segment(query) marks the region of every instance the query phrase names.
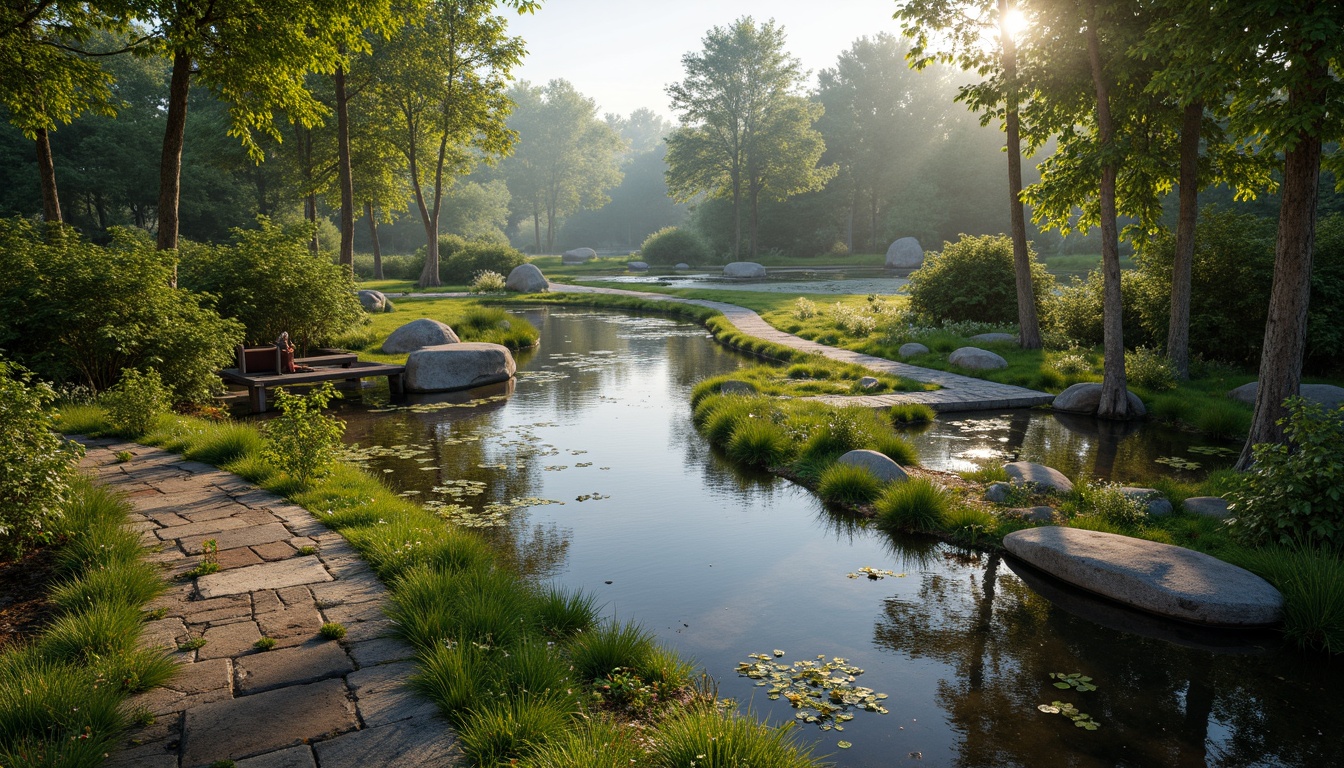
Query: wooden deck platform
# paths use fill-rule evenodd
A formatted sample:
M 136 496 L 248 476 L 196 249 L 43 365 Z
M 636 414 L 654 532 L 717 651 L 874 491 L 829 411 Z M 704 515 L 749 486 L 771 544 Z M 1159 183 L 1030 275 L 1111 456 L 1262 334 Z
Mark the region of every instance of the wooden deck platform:
M 319 367 L 312 371 L 289 374 L 264 373 L 250 374 L 240 373 L 237 368 L 222 369 L 219 374 L 225 382 L 242 385 L 248 389 L 251 407 L 254 414 L 267 411 L 266 389 L 282 386 L 308 384 L 332 380 L 342 380 L 357 381 L 361 379 L 387 376 L 392 394 L 402 394 L 405 366 L 399 365 L 365 362 L 352 362 L 343 367 Z M 306 364 L 309 359 L 300 359 L 295 362 Z

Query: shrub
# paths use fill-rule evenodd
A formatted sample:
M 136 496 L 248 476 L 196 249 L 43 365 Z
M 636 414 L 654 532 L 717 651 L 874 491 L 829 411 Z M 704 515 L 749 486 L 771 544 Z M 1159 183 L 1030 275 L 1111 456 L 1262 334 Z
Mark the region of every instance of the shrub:
M 863 467 L 840 464 L 834 464 L 823 471 L 818 481 L 817 492 L 825 501 L 854 505 L 865 504 L 872 501 L 881 492 L 882 484 L 869 470 Z
M 73 230 L 55 227 L 42 230 L 23 220 L 0 220 L 0 249 L 6 263 L 0 277 L 0 349 L 42 377 L 53 382 L 78 381 L 99 392 L 112 386 L 123 369 L 157 369 L 177 402 L 205 402 L 221 386 L 217 371 L 233 360 L 233 347 L 242 340 L 242 326 L 201 305 L 201 297 L 170 286 L 173 274 L 172 254 L 157 251 L 144 235 L 114 228 L 110 245 L 100 246 L 83 241 Z
M 50 408 L 55 396 L 51 388 L 20 367 L 0 359 L 0 556 L 10 557 L 20 555 L 29 545 L 46 541 L 52 533 L 51 526 L 60 515 L 69 495 L 74 462 L 83 452 L 77 444 L 67 442 L 55 433 L 55 424 Z
M 286 230 L 261 217 L 258 230 L 233 229 L 234 243 L 215 246 L 184 244 L 179 274 L 182 286 L 198 292 L 207 292 L 215 297 L 217 311 L 225 317 L 238 319 L 244 326 L 249 344 L 272 344 L 281 332 L 288 331 L 300 350 L 325 343 L 356 326 L 364 317 L 352 275 L 345 268 L 309 251 L 308 233 L 302 229 Z
M 1006 236 L 963 236 L 955 243 L 945 243 L 943 251 L 927 253 L 923 266 L 911 274 L 908 288 L 911 309 L 920 316 L 937 322 L 945 320 L 999 323 L 1015 323 L 1017 319 L 1016 285 L 1011 240 Z M 1033 288 L 1038 312 L 1044 313 L 1046 304 L 1054 291 L 1054 279 L 1030 252 Z
M 458 285 L 470 284 L 478 273 L 488 270 L 505 276 L 515 268 L 526 262 L 526 258 L 523 253 L 506 244 L 478 241 L 470 241 L 446 256 L 443 250 L 445 237 L 440 239 L 440 275 L 444 283 Z
M 151 370 L 146 374 L 130 368 L 122 372 L 121 378 L 113 388 L 104 393 L 100 400 L 114 429 L 128 437 L 138 437 L 148 432 L 157 417 L 169 409 L 169 391 L 164 387 L 157 371 Z
M 709 249 L 698 236 L 689 230 L 676 227 L 666 227 L 653 233 L 646 238 L 640 248 L 640 256 L 649 264 L 671 265 L 681 262 L 692 264 L 704 263 L 709 257 Z
M 1100 269 L 1095 269 L 1084 280 L 1074 276 L 1049 305 L 1043 323 L 1051 334 L 1061 336 L 1070 343 L 1091 347 L 1103 343 L 1103 280 Z M 1124 341 L 1131 345 L 1165 343 L 1165 335 L 1158 339 L 1145 329 L 1137 312 L 1126 311 L 1122 313 Z M 1121 279 L 1122 304 L 1126 308 L 1132 308 L 1139 303 L 1140 281 L 1134 270 L 1124 270 Z
M 413 281 L 417 280 L 423 268 L 424 259 L 423 248 L 419 254 L 384 254 L 381 258 L 384 279 Z M 354 271 L 357 277 L 363 280 L 374 279 L 374 267 L 372 254 L 356 253 L 354 260 Z
M 1144 346 L 1125 353 L 1125 363 L 1127 380 L 1136 386 L 1156 392 L 1174 389 L 1177 385 L 1176 375 L 1166 358 L 1156 350 Z
M 278 387 L 274 392 L 276 405 L 282 414 L 266 423 L 264 456 L 300 483 L 305 484 L 326 474 L 337 457 L 337 451 L 345 426 L 342 421 L 321 412 L 337 394 L 331 382 L 325 382 L 306 396 L 293 395 Z
M 1344 406 L 1327 412 L 1319 405 L 1300 398 L 1291 398 L 1285 402 L 1289 412 L 1283 423 L 1285 442 L 1254 445 L 1255 463 L 1228 495 L 1236 520 L 1235 529 L 1241 538 L 1252 543 L 1322 546 L 1338 550 L 1344 549 L 1344 434 Z
M 485 270 L 477 273 L 471 284 L 470 291 L 475 294 L 486 293 L 503 293 L 506 289 L 506 279 L 504 275 L 493 271 Z
M 815 303 L 804 297 L 798 297 L 795 302 L 793 314 L 797 319 L 804 320 L 817 316 L 818 310 Z
M 1077 512 L 1082 515 L 1096 517 L 1123 528 L 1136 526 L 1147 520 L 1147 509 L 1143 503 L 1127 496 L 1120 491 L 1119 486 L 1101 483 L 1080 483 L 1077 488 Z
M 942 528 L 949 509 L 949 500 L 945 491 L 938 485 L 924 478 L 913 478 L 907 481 L 890 486 L 875 503 L 877 524 L 888 531 L 935 531 Z

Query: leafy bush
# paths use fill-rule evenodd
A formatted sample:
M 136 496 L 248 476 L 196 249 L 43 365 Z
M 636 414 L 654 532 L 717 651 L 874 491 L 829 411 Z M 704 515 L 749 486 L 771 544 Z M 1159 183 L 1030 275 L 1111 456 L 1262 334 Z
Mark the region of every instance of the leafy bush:
M 1058 335 L 1070 343 L 1090 347 L 1103 343 L 1103 280 L 1100 270 L 1096 268 L 1084 280 L 1074 276 L 1049 305 L 1049 310 L 1045 317 L 1045 324 L 1052 335 Z M 1122 303 L 1126 310 L 1122 313 L 1123 335 L 1126 344 L 1135 345 L 1165 343 L 1165 334 L 1159 341 L 1142 326 L 1140 314 L 1132 310 L 1139 302 L 1141 283 L 1135 270 L 1122 271 L 1121 282 Z
M 1015 323 L 1017 319 L 1016 285 L 1011 240 L 1005 236 L 963 236 L 955 243 L 945 243 L 943 251 L 927 253 L 923 266 L 911 274 L 908 288 L 911 309 L 920 316 L 937 322 L 945 320 L 999 323 Z M 1038 312 L 1044 313 L 1046 304 L 1054 292 L 1055 280 L 1031 251 L 1031 273 Z
M 274 390 L 276 406 L 282 414 L 268 422 L 265 429 L 266 442 L 264 456 L 301 483 L 306 484 L 313 479 L 322 477 L 336 460 L 338 447 L 345 427 L 344 422 L 321 412 L 336 395 L 333 384 L 327 381 L 306 396 L 292 395 L 281 388 Z
M 1138 525 L 1147 519 L 1147 510 L 1145 505 L 1137 499 L 1130 498 L 1120 491 L 1120 486 L 1101 483 L 1080 483 L 1077 489 L 1076 509 L 1080 515 L 1094 516 L 1120 527 L 1125 528 Z
M 420 253 L 412 254 L 406 254 L 382 255 L 383 279 L 400 280 L 417 280 L 423 268 L 424 258 L 423 248 Z M 369 280 L 374 278 L 374 268 L 372 254 L 356 253 L 354 259 L 354 271 L 356 276 L 363 280 Z
M 691 264 L 704 263 L 710 254 L 707 245 L 692 231 L 676 227 L 666 227 L 653 233 L 646 238 L 640 248 L 640 256 L 647 262 L 651 264 L 673 265 L 680 262 Z
M 503 293 L 506 289 L 506 280 L 505 276 L 497 272 L 487 270 L 477 273 L 471 285 L 470 290 L 473 294 L 488 293 Z
M 56 382 L 79 381 L 99 392 L 113 386 L 123 369 L 156 369 L 178 402 L 203 402 L 221 387 L 217 371 L 233 359 L 233 347 L 242 340 L 242 326 L 202 306 L 200 297 L 172 287 L 172 254 L 157 251 L 144 234 L 114 228 L 110 245 L 100 246 L 83 241 L 73 230 L 53 227 L 43 232 L 27 221 L 0 219 L 0 251 L 6 267 L 0 271 L 0 349 L 45 379 Z
M 813 318 L 819 313 L 816 304 L 803 296 L 796 299 L 793 312 L 794 317 L 803 320 Z
M 1125 353 L 1125 367 L 1128 381 L 1134 385 L 1153 391 L 1163 391 L 1174 389 L 1177 385 L 1176 375 L 1166 358 L 1157 351 L 1146 346 Z
M 477 241 L 464 242 L 462 247 L 445 256 L 443 245 L 448 236 L 443 236 L 440 241 L 440 278 L 447 284 L 470 284 L 477 274 L 487 270 L 507 276 L 514 268 L 526 262 L 526 258 L 523 253 L 506 244 Z
M 234 243 L 216 246 L 184 244 L 179 278 L 183 287 L 215 296 L 217 311 L 225 317 L 235 318 L 245 326 L 248 344 L 272 344 L 281 332 L 288 331 L 300 351 L 324 343 L 357 325 L 364 317 L 352 276 L 345 268 L 309 251 L 307 235 L 302 229 L 286 230 L 261 217 L 259 230 L 233 230 Z
M 1287 399 L 1288 416 L 1282 421 L 1286 442 L 1254 445 L 1254 465 L 1227 495 L 1236 518 L 1235 529 L 1244 540 L 1255 543 L 1320 546 L 1344 551 L 1344 406 L 1327 412 L 1319 405 L 1298 397 Z
M 167 411 L 170 405 L 170 396 L 157 371 L 141 372 L 135 369 L 128 369 L 122 372 L 121 378 L 116 385 L 104 393 L 100 400 L 114 428 L 125 436 L 138 437 L 148 432 L 157 416 Z
M 66 501 L 73 473 L 73 462 L 83 453 L 78 445 L 63 440 L 55 431 L 55 425 L 50 409 L 56 394 L 44 383 L 36 380 L 24 369 L 0 360 L 0 556 L 10 557 L 19 555 L 29 545 L 47 540 L 51 534 L 51 526 Z

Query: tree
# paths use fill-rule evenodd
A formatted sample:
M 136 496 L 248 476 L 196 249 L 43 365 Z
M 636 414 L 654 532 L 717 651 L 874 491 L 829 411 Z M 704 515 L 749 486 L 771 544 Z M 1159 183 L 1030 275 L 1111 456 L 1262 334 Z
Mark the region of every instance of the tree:
M 668 186 L 675 199 L 686 201 L 701 193 L 731 198 L 734 223 L 733 255 L 741 255 L 743 195 L 752 203 L 751 222 L 757 221 L 756 203 L 761 192 L 769 189 L 784 197 L 821 186 L 835 171 L 815 167 L 824 145 L 812 126 L 822 110 L 806 107 L 798 100 L 803 78 L 798 61 L 784 50 L 785 32 L 771 20 L 758 27 L 751 17 L 741 17 L 729 27 L 713 27 L 704 38 L 704 50 L 683 55 L 686 79 L 667 88 L 673 111 L 679 113 L 681 127 L 667 138 Z M 757 244 L 755 231 L 750 232 L 749 251 L 754 257 Z
M 427 255 L 419 283 L 424 286 L 440 286 L 438 240 L 439 218 L 444 190 L 478 161 L 490 162 L 511 150 L 515 135 L 504 124 L 511 107 L 505 91 L 511 70 L 520 63 L 524 51 L 522 39 L 506 35 L 506 20 L 493 14 L 493 0 L 432 0 L 421 17 L 414 18 L 375 51 L 375 67 L 380 76 L 376 90 L 383 114 L 397 114 L 398 126 L 395 142 L 407 161 L 411 185 L 427 238 Z
M 511 95 L 517 105 L 509 126 L 518 133 L 519 141 L 514 155 L 505 161 L 502 168 L 516 211 L 522 210 L 533 219 L 535 253 L 542 253 L 541 220 L 545 216 L 546 228 L 545 252 L 553 252 L 559 220 L 579 210 L 599 208 L 610 200 L 606 192 L 621 181 L 619 158 L 626 145 L 609 124 L 597 118 L 596 103 L 575 90 L 567 80 L 552 80 L 543 89 L 521 82 Z

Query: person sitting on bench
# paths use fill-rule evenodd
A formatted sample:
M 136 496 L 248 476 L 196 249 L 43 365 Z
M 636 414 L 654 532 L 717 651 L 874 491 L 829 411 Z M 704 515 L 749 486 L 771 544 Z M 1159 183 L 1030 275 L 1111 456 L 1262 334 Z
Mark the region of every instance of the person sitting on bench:
M 282 332 L 275 342 L 280 355 L 280 373 L 287 374 L 302 372 L 310 372 L 315 369 L 307 366 L 295 364 L 295 349 L 293 344 L 290 340 L 288 332 Z

